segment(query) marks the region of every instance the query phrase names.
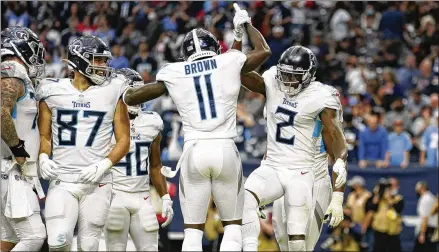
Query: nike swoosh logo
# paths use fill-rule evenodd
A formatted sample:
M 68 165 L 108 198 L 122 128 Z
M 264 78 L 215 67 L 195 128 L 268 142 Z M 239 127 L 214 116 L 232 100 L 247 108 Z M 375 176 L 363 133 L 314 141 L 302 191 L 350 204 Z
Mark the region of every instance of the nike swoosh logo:
M 5 67 L 1 68 L 1 70 L 9 70 L 13 68 L 10 66 Z
M 99 187 L 102 187 L 106 184 L 99 184 Z
M 301 175 L 305 175 L 306 174 L 310 172 L 301 172 Z
M 146 200 L 150 197 L 149 196 L 148 197 L 144 197 L 143 196 L 144 200 Z

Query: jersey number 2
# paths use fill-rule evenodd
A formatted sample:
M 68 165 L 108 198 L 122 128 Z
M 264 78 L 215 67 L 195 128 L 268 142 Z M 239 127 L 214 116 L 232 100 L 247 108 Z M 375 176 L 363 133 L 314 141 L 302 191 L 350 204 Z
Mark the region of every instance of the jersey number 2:
M 291 126 L 292 128 L 294 125 L 294 119 L 297 114 L 297 112 L 291 111 L 286 109 L 282 107 L 278 107 L 276 111 L 276 114 L 280 113 L 288 116 L 288 121 L 280 122 L 282 123 L 277 123 L 276 136 L 276 141 L 280 143 L 291 145 L 294 145 L 295 135 L 290 138 L 285 138 L 281 136 L 282 128 L 285 127 Z
M 210 109 L 211 114 L 211 118 L 216 118 L 217 116 L 216 112 L 215 103 L 212 87 L 211 78 L 211 74 L 208 74 L 204 75 L 208 97 L 208 102 Z M 201 120 L 206 120 L 206 114 L 204 100 L 200 82 L 200 77 L 202 76 L 194 76 L 193 78 L 194 80 L 195 88 L 199 105 Z
M 57 124 L 59 125 L 58 130 L 58 138 L 60 146 L 76 146 L 76 141 L 77 129 L 76 127 L 78 123 L 78 116 L 79 110 L 58 110 L 57 115 Z M 94 127 L 93 127 L 85 146 L 87 147 L 91 147 L 93 143 L 97 133 L 103 121 L 104 115 L 105 117 L 106 112 L 96 111 L 90 111 L 86 110 L 88 111 L 83 111 L 83 118 L 92 117 L 97 117 Z M 70 140 L 62 140 L 62 133 L 66 130 L 70 132 Z M 67 122 L 62 120 L 62 115 L 66 116 L 71 115 L 71 120 Z

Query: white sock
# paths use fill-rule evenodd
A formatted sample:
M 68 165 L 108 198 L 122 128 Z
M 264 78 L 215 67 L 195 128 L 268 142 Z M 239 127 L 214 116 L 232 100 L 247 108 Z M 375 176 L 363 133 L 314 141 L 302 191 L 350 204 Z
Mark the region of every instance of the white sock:
M 306 251 L 306 244 L 305 240 L 293 240 L 288 242 L 289 250 L 290 251 Z
M 188 228 L 184 230 L 184 239 L 182 247 L 182 251 L 202 251 L 202 245 L 203 231 L 196 229 Z
M 249 192 L 245 190 L 245 196 L 242 226 L 242 234 L 243 242 L 242 240 L 243 251 L 257 251 L 258 245 L 258 238 L 260 231 L 260 227 L 259 218 L 257 213 L 257 209 L 258 205 L 256 198 Z
M 232 224 L 224 227 L 224 235 L 221 243 L 220 250 L 221 251 L 241 251 L 242 249 L 242 236 L 241 232 L 242 226 L 240 225 Z

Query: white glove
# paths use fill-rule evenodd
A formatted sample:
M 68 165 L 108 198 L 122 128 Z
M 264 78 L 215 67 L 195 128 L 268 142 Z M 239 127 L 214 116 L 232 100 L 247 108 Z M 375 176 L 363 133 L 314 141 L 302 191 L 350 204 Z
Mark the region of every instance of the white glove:
M 174 213 L 172 206 L 173 206 L 173 202 L 171 199 L 169 194 L 167 194 L 162 197 L 162 218 L 165 218 L 166 216 L 167 220 L 160 226 L 163 228 L 169 225 L 173 219 Z
M 58 168 L 55 162 L 49 159 L 49 156 L 45 153 L 41 153 L 39 156 L 39 165 L 40 173 L 42 178 L 47 180 L 56 179 L 58 175 L 57 171 L 56 171 Z
M 333 192 L 332 197 L 332 199 L 324 217 L 324 221 L 325 223 L 329 221 L 330 219 L 329 225 L 332 229 L 338 226 L 344 218 L 343 208 L 342 203 L 343 205 L 343 192 Z
M 250 23 L 251 21 L 247 11 L 245 10 L 241 10 L 239 6 L 235 3 L 233 5 L 235 9 L 235 15 L 233 19 L 234 29 L 233 31 L 234 35 L 236 41 L 241 41 L 245 31 L 244 26 L 245 23 Z
M 105 159 L 99 162 L 89 166 L 83 169 L 82 170 L 79 176 L 78 180 L 84 182 L 98 182 L 99 180 L 105 172 L 106 171 L 113 166 L 113 164 L 111 160 L 107 158 L 105 158 Z
M 336 179 L 334 187 L 336 188 L 340 188 L 346 183 L 347 179 L 347 172 L 345 166 L 345 162 L 341 159 L 337 159 L 337 160 L 333 166 L 333 173 L 334 171 L 337 175 L 337 179 Z

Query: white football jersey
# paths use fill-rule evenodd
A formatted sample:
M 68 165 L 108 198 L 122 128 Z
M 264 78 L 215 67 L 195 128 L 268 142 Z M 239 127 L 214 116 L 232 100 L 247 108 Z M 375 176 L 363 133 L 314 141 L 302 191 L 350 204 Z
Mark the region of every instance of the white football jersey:
M 322 125 L 319 119 L 320 112 L 325 108 L 340 110 L 338 94 L 325 87 L 322 83 L 314 81 L 306 88 L 298 94 L 292 97 L 288 96 L 279 89 L 277 81 L 275 78 L 276 72 L 276 66 L 273 66 L 263 74 L 266 90 L 267 139 L 268 137 L 267 150 L 267 158 L 262 163 L 276 168 L 310 170 L 316 166 L 316 158 L 323 158 L 327 155 L 321 143 L 321 131 Z
M 25 149 L 31 157 L 26 160 L 35 162 L 38 158 L 39 146 L 39 133 L 37 123 L 37 114 L 38 116 L 37 102 L 35 98 L 35 91 L 32 82 L 28 76 L 26 68 L 16 61 L 5 61 L 1 63 L 1 77 L 5 78 L 8 77 L 20 79 L 24 82 L 25 88 L 25 94 L 17 100 L 12 112 L 12 116 L 18 137 L 25 141 Z M 13 156 L 9 148 L 2 139 L 2 158 Z
M 94 85 L 82 92 L 75 88 L 71 79 L 58 79 L 46 78 L 41 81 L 38 87 L 37 94 L 37 100 L 46 102 L 52 113 L 52 150 L 53 160 L 58 166 L 62 173 L 79 173 L 83 168 L 100 161 L 107 157 L 111 149 L 111 141 L 113 134 L 113 123 L 114 115 L 117 104 L 123 93 L 128 87 L 123 79 L 119 78 L 113 78 L 105 82 L 101 85 Z
M 239 51 L 235 50 L 231 50 L 227 52 L 213 57 L 191 62 L 181 62 L 166 64 L 158 73 L 156 79 L 165 83 L 168 91 L 176 106 L 182 119 L 184 136 L 185 141 L 197 139 L 233 138 L 237 136 L 236 129 L 236 117 L 237 101 L 241 85 L 240 76 L 242 67 L 246 60 L 246 55 Z
M 131 120 L 131 133 L 130 152 L 121 161 L 112 168 L 113 176 L 113 189 L 129 192 L 137 192 L 149 190 L 149 161 L 150 147 L 153 141 L 163 129 L 163 122 L 160 116 L 155 112 L 142 112 L 133 120 Z

